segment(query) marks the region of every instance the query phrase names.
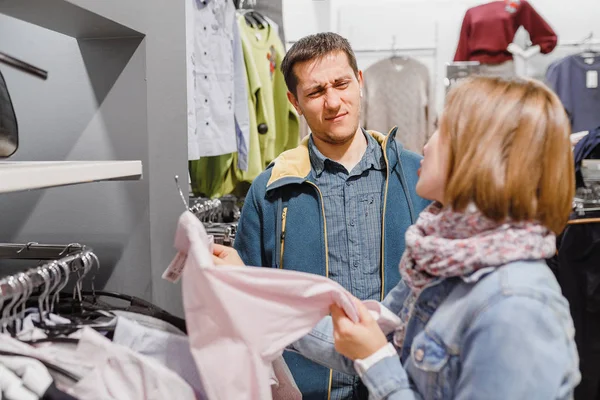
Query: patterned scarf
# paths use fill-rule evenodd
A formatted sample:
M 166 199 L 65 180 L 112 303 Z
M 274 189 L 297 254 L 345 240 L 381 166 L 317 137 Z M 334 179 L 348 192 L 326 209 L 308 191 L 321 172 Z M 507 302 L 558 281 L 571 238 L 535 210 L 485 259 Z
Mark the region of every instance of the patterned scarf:
M 497 223 L 485 217 L 473 206 L 461 213 L 442 208 L 440 204 L 434 203 L 424 210 L 415 224 L 406 231 L 406 249 L 400 264 L 400 271 L 402 278 L 411 291 L 406 303 L 408 314 L 403 320 L 403 325 L 397 331 L 394 338 L 397 346 L 401 348 L 404 338 L 406 325 L 412 316 L 417 298 L 423 289 L 437 278 L 446 278 L 467 276 L 482 268 L 497 266 L 520 260 L 537 260 L 547 258 L 553 255 L 556 249 L 555 236 L 550 230 L 537 223 L 531 222 L 511 222 Z

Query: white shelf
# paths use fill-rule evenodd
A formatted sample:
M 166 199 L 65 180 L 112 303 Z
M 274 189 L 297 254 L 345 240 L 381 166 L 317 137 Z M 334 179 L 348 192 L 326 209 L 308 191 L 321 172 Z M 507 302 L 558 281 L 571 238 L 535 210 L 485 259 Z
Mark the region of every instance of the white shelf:
M 0 162 L 0 193 L 4 193 L 69 185 L 108 180 L 137 180 L 141 178 L 142 172 L 142 161 L 73 161 L 51 162 Z

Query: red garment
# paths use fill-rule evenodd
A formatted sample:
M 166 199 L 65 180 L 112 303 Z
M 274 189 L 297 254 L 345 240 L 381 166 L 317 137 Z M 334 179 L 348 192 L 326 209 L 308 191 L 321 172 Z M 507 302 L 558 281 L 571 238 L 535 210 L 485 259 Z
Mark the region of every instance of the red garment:
M 536 11 L 531 4 L 523 0 L 515 12 L 507 11 L 507 5 L 505 1 L 496 1 L 471 8 L 465 14 L 454 61 L 478 61 L 484 64 L 499 64 L 512 59 L 512 54 L 507 51 L 507 47 L 512 42 L 519 27 L 522 26 L 529 32 L 533 45 L 539 45 L 543 54 L 550 53 L 557 45 L 557 35 L 548 24 Z

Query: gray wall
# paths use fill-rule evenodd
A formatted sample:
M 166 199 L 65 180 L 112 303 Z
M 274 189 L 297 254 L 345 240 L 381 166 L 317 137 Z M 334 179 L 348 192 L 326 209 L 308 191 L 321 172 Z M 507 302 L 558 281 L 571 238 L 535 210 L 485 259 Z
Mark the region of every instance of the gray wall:
M 160 276 L 174 255 L 172 244 L 177 220 L 183 208 L 174 186 L 173 175 L 187 176 L 185 40 L 184 3 L 165 0 L 146 0 L 142 2 L 131 0 L 52 0 L 66 17 L 62 20 L 56 14 L 46 26 L 74 35 L 79 39 L 0 14 L 0 50 L 48 70 L 50 78 L 45 82 L 0 65 L 12 96 L 20 127 L 20 148 L 11 160 L 143 160 L 144 172 L 142 181 L 106 182 L 4 195 L 0 197 L 0 211 L 3 215 L 0 233 L 1 241 L 57 243 L 79 242 L 92 246 L 100 257 L 102 273 L 96 277 L 96 286 L 145 298 L 172 312 L 182 315 L 180 287 L 161 280 Z M 0 11 L 43 25 L 33 7 L 40 0 L 21 0 L 26 8 L 8 9 L 6 3 L 16 7 L 14 0 L 0 4 Z M 74 20 L 70 14 L 83 15 L 101 28 L 83 30 L 78 26 L 71 26 Z M 108 38 L 115 32 L 121 36 Z

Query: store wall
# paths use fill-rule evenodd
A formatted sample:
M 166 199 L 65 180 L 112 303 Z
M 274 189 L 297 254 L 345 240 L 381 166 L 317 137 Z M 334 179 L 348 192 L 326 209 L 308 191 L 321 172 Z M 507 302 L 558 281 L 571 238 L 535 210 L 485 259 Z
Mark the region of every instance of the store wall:
M 137 181 L 91 183 L 74 186 L 0 195 L 0 241 L 13 242 L 67 243 L 79 242 L 93 247 L 101 260 L 101 270 L 95 281 L 96 287 L 142 297 L 176 314 L 183 314 L 180 286 L 163 281 L 160 277 L 174 255 L 173 242 L 177 220 L 183 209 L 173 178 L 176 173 L 184 178 L 183 190 L 187 194 L 187 146 L 184 3 L 165 0 L 145 0 L 143 6 L 136 0 L 52 0 L 68 8 L 79 7 L 140 32 L 136 37 L 118 37 L 103 39 L 79 40 L 0 13 L 0 50 L 49 70 L 49 79 L 45 82 L 4 66 L 0 65 L 12 95 L 20 126 L 20 148 L 11 161 L 64 160 L 143 160 L 143 180 Z M 25 11 L 32 10 L 36 0 L 19 0 L 30 5 Z M 13 4 L 0 4 L 0 12 Z
M 284 0 L 284 21 L 287 40 L 296 40 L 305 35 L 322 31 L 332 31 L 337 32 L 348 38 L 355 49 L 381 49 L 392 48 L 393 43 L 398 48 L 432 48 L 436 50 L 404 51 L 400 53 L 417 58 L 429 67 L 432 78 L 436 83 L 438 106 L 443 104 L 445 64 L 453 59 L 464 13 L 468 8 L 486 2 L 469 0 L 371 0 L 367 2 L 360 0 Z M 600 14 L 600 2 L 596 0 L 570 0 L 567 7 L 559 7 L 557 0 L 531 0 L 530 2 L 557 32 L 560 41 L 578 41 L 591 32 L 600 39 L 600 26 L 597 21 Z M 540 55 L 526 64 L 517 61 L 518 71 L 529 76 L 543 75 L 547 65 L 554 60 L 577 51 L 576 47 L 559 47 L 551 54 L 546 56 Z M 360 68 L 364 69 L 378 60 L 392 54 L 387 52 L 362 54 L 358 52 L 357 57 Z M 327 10 L 328 24 L 316 24 L 310 20 L 316 15 L 315 3 Z M 520 32 L 517 36 L 517 43 L 525 44 L 526 34 Z

